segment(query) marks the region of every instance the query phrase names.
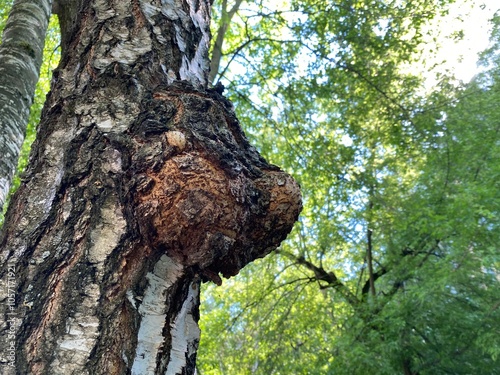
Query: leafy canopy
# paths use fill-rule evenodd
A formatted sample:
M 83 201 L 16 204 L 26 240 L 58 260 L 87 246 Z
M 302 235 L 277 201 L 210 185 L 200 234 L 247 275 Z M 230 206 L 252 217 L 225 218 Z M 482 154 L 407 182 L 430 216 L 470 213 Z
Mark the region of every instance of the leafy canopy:
M 250 136 L 268 158 L 291 171 L 300 182 L 304 193 L 305 207 L 298 226 L 277 254 L 250 266 L 235 280 L 228 280 L 222 288 L 207 285 L 202 315 L 203 338 L 199 356 L 200 374 L 395 374 L 497 374 L 498 368 L 500 313 L 498 235 L 499 181 L 498 87 L 492 77 L 498 77 L 498 43 L 484 58 L 492 68 L 464 88 L 442 75 L 434 92 L 429 92 L 421 75 L 407 68 L 424 58 L 422 44 L 433 39 L 427 26 L 436 15 L 445 14 L 452 1 L 345 1 L 338 3 L 314 1 L 263 2 L 243 4 L 227 31 L 219 79 L 227 86 L 240 118 Z

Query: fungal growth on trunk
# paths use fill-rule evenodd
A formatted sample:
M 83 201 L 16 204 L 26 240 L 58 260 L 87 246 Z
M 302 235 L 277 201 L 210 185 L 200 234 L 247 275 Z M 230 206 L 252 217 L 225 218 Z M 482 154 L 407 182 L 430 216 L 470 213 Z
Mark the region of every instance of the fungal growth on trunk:
M 151 113 L 145 112 L 134 128 L 133 144 L 140 159 L 135 160 L 140 169 L 135 171 L 133 178 L 134 184 L 130 189 L 134 194 L 141 235 L 150 247 L 160 249 L 183 265 L 220 284 L 219 272 L 226 277 L 236 275 L 240 269 L 253 260 L 264 256 L 277 247 L 290 231 L 300 212 L 300 189 L 294 180 L 280 169 L 265 162 L 246 139 L 228 101 L 214 91 L 200 92 L 182 82 L 154 92 L 147 106 L 156 109 Z M 162 151 L 156 155 L 139 152 L 146 133 L 150 142 L 154 139 Z M 150 127 L 157 129 L 163 124 L 165 131 L 150 131 Z

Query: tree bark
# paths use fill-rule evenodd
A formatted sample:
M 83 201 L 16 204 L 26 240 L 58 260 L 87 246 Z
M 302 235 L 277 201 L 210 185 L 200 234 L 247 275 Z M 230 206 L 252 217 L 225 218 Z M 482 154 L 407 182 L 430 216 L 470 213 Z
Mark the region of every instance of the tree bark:
M 61 22 L 63 53 L 52 83 L 23 183 L 12 199 L 0 237 L 1 288 L 0 365 L 2 374 L 193 374 L 200 332 L 197 325 L 200 281 L 222 282 L 219 275 L 232 276 L 248 263 L 274 250 L 290 231 L 301 209 L 300 189 L 291 177 L 263 160 L 245 138 L 229 102 L 214 90 L 208 90 L 209 0 L 136 0 L 124 1 L 61 1 L 57 8 Z
M 52 0 L 16 0 L 13 5 L 4 30 L 2 42 L 0 46 L 0 156 L 0 212 L 7 197 L 13 176 L 16 170 L 19 157 L 29 119 L 29 115 L 41 66 L 46 32 L 51 12 Z

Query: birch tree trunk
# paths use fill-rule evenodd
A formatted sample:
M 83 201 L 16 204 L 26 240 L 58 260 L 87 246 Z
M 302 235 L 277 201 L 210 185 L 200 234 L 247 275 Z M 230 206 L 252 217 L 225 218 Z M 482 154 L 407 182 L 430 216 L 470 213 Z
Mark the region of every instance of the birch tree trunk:
M 0 182 L 0 212 L 7 197 L 12 179 L 15 172 L 29 119 L 29 115 L 41 66 L 46 32 L 51 12 L 52 0 L 16 0 L 13 5 L 4 30 L 2 43 L 0 47 Z
M 218 93 L 208 89 L 209 0 L 61 1 L 56 8 L 61 22 L 63 49 L 60 67 L 56 70 L 23 182 L 11 202 L 0 237 L 1 280 L 0 373 L 5 374 L 193 374 L 200 332 L 198 328 L 199 282 L 210 280 L 220 284 L 220 276 L 231 277 L 249 262 L 274 250 L 293 227 L 301 208 L 300 190 L 292 178 L 263 160 L 245 138 L 229 102 Z

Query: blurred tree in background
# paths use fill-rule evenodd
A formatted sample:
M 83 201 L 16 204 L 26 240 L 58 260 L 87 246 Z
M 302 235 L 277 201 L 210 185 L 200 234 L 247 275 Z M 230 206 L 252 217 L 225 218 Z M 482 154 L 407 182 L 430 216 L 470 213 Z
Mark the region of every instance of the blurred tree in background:
M 35 139 L 36 133 L 36 126 L 39 121 L 42 108 L 44 104 L 46 95 L 50 88 L 50 83 L 52 76 L 52 71 L 57 67 L 60 56 L 60 37 L 59 26 L 57 18 L 52 16 L 49 23 L 46 36 L 43 55 L 43 59 L 38 82 L 36 88 L 33 105 L 31 107 L 29 121 L 27 125 L 26 132 L 18 163 L 18 169 L 12 182 L 11 193 L 19 187 L 20 181 L 20 173 L 26 168 L 31 145 Z M 0 1 L 0 44 L 3 29 L 5 25 L 12 2 L 11 0 Z M 8 206 L 9 196 L 5 205 L 0 210 L 0 226 L 3 222 L 4 214 Z

